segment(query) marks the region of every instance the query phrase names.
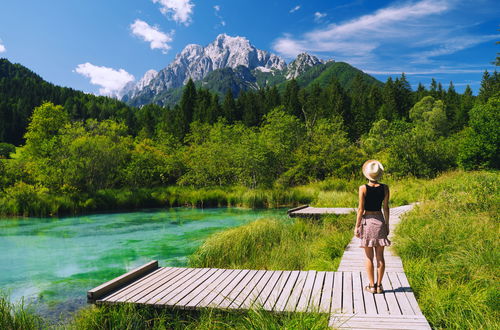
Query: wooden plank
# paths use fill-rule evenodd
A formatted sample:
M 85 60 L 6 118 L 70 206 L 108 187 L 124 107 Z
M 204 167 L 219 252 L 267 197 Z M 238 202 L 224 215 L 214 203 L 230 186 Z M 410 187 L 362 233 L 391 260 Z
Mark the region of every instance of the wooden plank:
M 130 299 L 129 298 L 129 302 L 133 302 L 145 304 L 154 304 L 160 298 L 164 296 L 178 287 L 183 284 L 191 278 L 196 276 L 204 270 L 200 268 L 195 268 L 189 269 L 181 269 L 181 271 L 173 274 L 155 284 L 151 289 L 143 293 L 143 296 L 139 295 Z
M 217 279 L 213 281 L 207 282 L 207 286 L 203 286 L 203 290 L 197 290 L 200 292 L 187 303 L 185 303 L 183 307 L 187 309 L 193 309 L 210 294 L 213 290 L 222 285 L 220 284 L 232 275 L 236 270 L 228 269 L 223 269 L 222 272 L 223 272 Z
M 197 304 L 196 307 L 208 307 L 211 303 L 217 296 L 221 295 L 222 291 L 228 289 L 226 288 L 231 287 L 231 284 L 236 280 L 241 273 L 245 273 L 248 272 L 240 269 L 235 269 L 237 270 L 232 270 L 231 274 L 228 275 L 218 286 L 214 287 L 212 291 Z M 234 284 L 235 285 L 238 283 Z
M 373 294 L 377 308 L 378 315 L 379 314 L 389 314 L 387 303 L 383 294 Z
M 367 292 L 364 288 L 369 285 L 369 283 L 366 272 L 361 272 L 362 285 L 362 289 L 365 305 L 365 309 L 367 314 L 377 314 L 377 310 L 375 302 L 374 294 Z
M 412 315 L 409 317 L 402 315 L 377 315 L 355 314 L 357 315 L 349 314 L 333 314 L 330 319 L 329 324 L 332 327 L 340 329 L 349 329 L 353 328 L 358 329 L 431 329 L 425 317 L 420 316 L 420 318 L 410 318 L 416 315 Z
M 291 293 L 287 303 L 284 309 L 284 311 L 290 312 L 294 312 L 295 310 L 304 286 L 307 276 L 308 273 L 304 271 L 301 271 L 297 279 L 294 287 Z
M 218 307 L 221 308 L 228 308 L 234 300 L 257 273 L 257 271 L 255 270 L 249 270 L 249 271 L 245 277 L 241 280 L 241 282 L 236 285 L 232 291 L 228 294 L 227 295 L 224 300 L 222 300 Z
M 254 305 L 259 308 L 264 308 L 264 307 L 272 292 L 274 288 L 283 274 L 283 271 L 275 271 L 272 275 L 267 283 L 263 288 L 259 297 L 259 302 Z M 262 305 L 257 305 L 260 304 Z
M 161 290 L 160 287 L 165 284 L 176 279 L 179 275 L 180 278 L 182 275 L 193 271 L 193 269 L 179 268 L 174 268 L 173 270 L 164 275 L 156 281 L 150 285 L 147 289 L 138 292 L 133 296 L 124 298 L 122 302 L 128 301 L 132 303 L 137 302 L 141 302 L 142 304 L 141 298 L 146 296 L 153 292 Z
M 330 313 L 331 303 L 332 301 L 333 285 L 335 273 L 333 272 L 326 272 L 325 276 L 323 289 L 321 299 L 319 310 L 319 312 L 324 313 Z
M 342 312 L 352 314 L 353 312 L 353 302 L 352 281 L 352 272 L 344 272 L 343 275 L 343 290 L 342 297 L 343 295 L 342 304 Z
M 382 280 L 382 286 L 384 290 L 384 293 L 385 299 L 387 303 L 390 315 L 391 314 L 400 315 L 402 314 L 392 287 L 388 279 L 387 275 L 386 273 Z
M 343 272 L 335 272 L 332 300 L 331 312 L 334 313 L 340 313 L 342 308 L 342 291 Z
M 414 295 L 407 278 L 405 274 L 406 273 L 397 273 L 397 276 L 400 282 L 408 300 L 413 310 L 416 315 L 422 315 L 422 313 L 418 305 L 418 303 Z
M 158 268 L 158 260 L 154 260 L 150 262 L 134 269 L 122 275 L 104 283 L 92 289 L 87 292 L 87 299 L 89 303 L 92 303 L 109 293 L 136 280 L 137 279 L 146 275 L 150 273 Z
M 387 273 L 388 278 L 391 283 L 391 286 L 395 293 L 395 295 L 402 313 L 404 315 L 411 314 L 415 314 L 411 306 L 410 302 L 409 302 L 396 274 L 394 273 Z
M 275 271 L 266 271 L 241 305 L 240 308 L 243 309 L 249 309 L 253 307 L 254 305 L 258 306 L 262 306 L 264 303 L 260 297 L 262 291 L 267 284 L 269 280 L 272 276 L 274 272 Z
M 326 272 L 317 272 L 315 281 L 312 289 L 310 301 L 308 306 L 307 309 L 308 312 L 319 312 L 322 293 L 323 286 Z
M 265 274 L 268 271 L 262 270 L 258 270 L 252 279 L 246 285 L 238 295 L 229 306 L 229 308 L 238 309 L 243 302 L 247 299 L 249 295 L 253 290 L 260 280 Z
M 207 307 L 216 308 L 225 300 L 226 300 L 228 296 L 231 292 L 243 279 L 249 275 L 250 271 L 248 270 L 242 270 L 229 284 L 221 290 L 208 305 L 209 306 Z
M 282 291 L 282 293 L 276 303 L 273 309 L 275 311 L 279 312 L 284 311 L 286 305 L 298 278 L 300 271 L 292 271 L 290 274 L 286 284 Z
M 156 305 L 162 305 L 173 306 L 179 300 L 183 297 L 193 289 L 199 285 L 200 281 L 203 281 L 214 273 L 217 269 L 205 268 L 201 268 L 199 272 L 192 276 L 191 276 L 183 283 L 167 293 L 163 293 L 159 294 L 151 299 L 151 302 Z
M 361 273 L 359 272 L 352 272 L 353 297 L 354 313 L 361 314 L 362 314 L 366 313 L 365 309 L 363 293 L 363 289 L 361 279 Z
M 311 295 L 313 287 L 317 272 L 315 271 L 308 271 L 308 275 L 305 283 L 299 300 L 296 309 L 297 312 L 306 312 L 307 310 Z
M 272 311 L 278 300 L 283 293 L 283 291 L 286 285 L 291 274 L 291 271 L 283 271 L 274 288 L 269 295 L 266 301 L 263 306 L 264 310 Z
M 159 280 L 175 270 L 174 268 L 159 268 L 148 275 L 128 285 L 122 289 L 118 291 L 113 294 L 107 296 L 102 300 L 107 302 L 126 301 L 129 296 L 134 296 L 138 293 L 144 291 Z
M 199 295 L 203 295 L 204 296 L 208 294 L 207 287 L 211 284 L 218 281 L 219 277 L 224 277 L 225 269 L 217 269 L 213 274 L 208 277 L 202 282 L 197 285 L 199 286 L 186 288 L 184 292 L 192 291 L 186 294 L 183 298 L 176 302 L 175 305 L 186 309 L 186 305 L 194 299 Z

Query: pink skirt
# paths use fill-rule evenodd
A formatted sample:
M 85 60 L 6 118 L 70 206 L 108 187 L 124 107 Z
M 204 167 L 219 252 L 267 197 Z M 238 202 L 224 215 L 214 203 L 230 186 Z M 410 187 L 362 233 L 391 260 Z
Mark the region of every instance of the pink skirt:
M 362 221 L 361 232 L 361 242 L 360 247 L 390 246 L 391 244 L 390 240 L 386 237 L 388 236 L 387 229 L 384 218 L 382 214 L 372 214 L 368 215 L 363 215 Z

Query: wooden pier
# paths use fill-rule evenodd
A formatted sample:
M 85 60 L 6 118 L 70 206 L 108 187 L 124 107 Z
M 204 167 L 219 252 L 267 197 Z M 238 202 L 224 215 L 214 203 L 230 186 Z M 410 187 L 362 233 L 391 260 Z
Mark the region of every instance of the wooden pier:
M 312 271 L 282 271 L 260 270 L 204 268 L 159 267 L 155 260 L 89 291 L 88 296 L 89 302 L 99 304 L 131 303 L 181 309 L 193 309 L 214 308 L 228 310 L 258 308 L 275 312 L 318 312 L 331 314 L 330 326 L 343 329 L 430 329 L 429 325 L 422 314 L 403 270 L 401 260 L 389 251 L 386 252 L 387 272 L 383 282 L 385 294 L 370 294 L 363 289 L 368 283 L 364 267 L 362 249 L 358 248 L 359 244 L 354 237 L 345 252 L 337 272 Z M 391 209 L 391 228 L 397 224 L 400 214 L 409 210 L 411 206 Z
M 304 205 L 296 208 L 291 209 L 286 212 L 291 217 L 319 217 L 323 215 L 334 214 L 347 214 L 352 213 L 358 210 L 354 208 L 320 208 L 312 207 L 308 205 Z

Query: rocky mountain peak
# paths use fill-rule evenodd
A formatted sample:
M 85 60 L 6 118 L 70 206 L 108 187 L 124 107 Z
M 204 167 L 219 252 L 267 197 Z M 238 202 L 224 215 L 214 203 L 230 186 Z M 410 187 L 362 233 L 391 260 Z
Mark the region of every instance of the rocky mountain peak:
M 288 66 L 288 71 L 286 77 L 288 79 L 296 78 L 304 72 L 309 68 L 324 63 L 324 61 L 319 59 L 315 56 L 311 55 L 307 53 L 302 53 L 297 56 L 295 60 L 291 62 Z
M 263 50 L 260 50 L 253 46 L 248 39 L 238 36 L 234 37 L 226 34 L 219 34 L 213 42 L 204 47 L 196 44 L 188 44 L 181 52 L 177 54 L 173 62 L 157 73 L 151 72 L 146 74 L 138 83 L 128 87 L 123 98 L 125 100 L 130 100 L 142 94 L 147 95 L 151 95 L 160 93 L 169 89 L 180 87 L 187 82 L 190 78 L 196 81 L 204 78 L 211 72 L 218 69 L 229 68 L 235 69 L 239 66 L 243 66 L 251 70 L 259 67 L 269 71 L 286 69 L 286 63 L 281 57 Z

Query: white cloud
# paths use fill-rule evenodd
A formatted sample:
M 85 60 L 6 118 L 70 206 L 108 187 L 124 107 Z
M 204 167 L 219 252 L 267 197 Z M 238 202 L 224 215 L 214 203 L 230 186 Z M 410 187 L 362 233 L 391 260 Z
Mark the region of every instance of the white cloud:
M 226 22 L 225 21 L 220 13 L 221 7 L 218 5 L 213 6 L 213 7 L 215 11 L 215 15 L 219 20 L 219 25 L 223 27 L 226 26 Z M 215 26 L 216 29 L 219 26 Z
M 301 8 L 301 5 L 296 5 L 296 6 L 291 9 L 290 9 L 289 13 L 293 13 L 297 11 Z
M 120 91 L 124 88 L 127 83 L 134 81 L 135 77 L 123 69 L 115 70 L 115 69 L 103 66 L 97 66 L 88 62 L 83 64 L 79 64 L 74 71 L 90 79 L 90 83 L 96 85 L 100 86 L 99 92 L 101 95 L 114 96 L 118 95 Z
M 150 43 L 150 49 L 161 49 L 165 55 L 171 47 L 168 43 L 173 42 L 173 30 L 168 34 L 160 31 L 158 27 L 148 25 L 148 23 L 138 19 L 136 19 L 130 26 L 132 33 L 145 41 Z
M 394 70 L 386 71 L 388 70 L 364 70 L 365 73 L 371 74 L 394 75 L 400 75 L 403 71 L 407 75 L 424 75 L 447 74 L 453 74 L 476 73 L 483 73 L 485 69 L 456 69 L 448 68 L 450 69 L 442 68 L 427 70 L 423 70 L 405 71 L 404 69 Z
M 315 21 L 319 21 L 323 18 L 327 16 L 327 14 L 326 13 L 316 12 L 314 14 L 314 19 Z
M 0 53 L 6 52 L 6 48 L 1 42 L 0 45 Z
M 325 28 L 313 30 L 296 39 L 288 35 L 278 39 L 274 42 L 274 50 L 287 57 L 292 57 L 303 51 L 316 52 L 335 52 L 351 56 L 367 56 L 366 52 L 371 52 L 384 42 L 411 38 L 415 25 L 425 26 L 422 20 L 427 17 L 445 12 L 450 7 L 446 1 L 423 0 L 415 3 L 391 6 L 378 10 L 372 14 L 365 15 L 340 24 L 331 24 Z
M 414 59 L 410 62 L 415 63 L 428 63 L 430 60 L 430 58 L 445 55 L 452 54 L 461 50 L 469 48 L 482 43 L 494 40 L 500 38 L 500 35 L 489 35 L 479 36 L 463 35 L 458 37 L 446 39 L 437 47 L 433 49 L 415 53 L 409 56 Z
M 163 14 L 172 19 L 178 23 L 181 23 L 187 26 L 191 23 L 191 17 L 193 13 L 193 9 L 194 5 L 190 0 L 151 0 L 155 3 L 160 3 L 160 10 Z

